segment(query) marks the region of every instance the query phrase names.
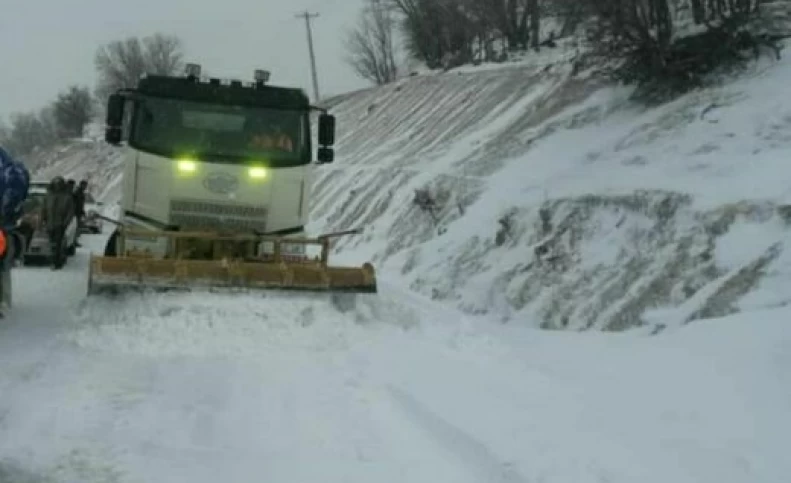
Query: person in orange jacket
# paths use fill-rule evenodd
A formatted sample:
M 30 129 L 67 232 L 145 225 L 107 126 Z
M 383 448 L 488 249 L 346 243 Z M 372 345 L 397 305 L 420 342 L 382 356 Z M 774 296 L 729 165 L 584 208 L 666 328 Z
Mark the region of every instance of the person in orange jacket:
M 274 125 L 276 126 L 271 126 L 262 133 L 257 134 L 253 136 L 250 142 L 251 147 L 262 149 L 275 149 L 288 152 L 293 152 L 294 150 L 293 140 L 283 132 L 280 126 Z

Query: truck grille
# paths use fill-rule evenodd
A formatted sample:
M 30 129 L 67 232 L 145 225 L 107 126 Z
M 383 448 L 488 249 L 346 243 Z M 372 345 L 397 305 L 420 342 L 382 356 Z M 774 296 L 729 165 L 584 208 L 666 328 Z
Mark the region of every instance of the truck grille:
M 186 200 L 173 200 L 170 204 L 170 222 L 175 225 L 186 227 L 213 228 L 231 229 L 247 231 L 266 231 L 267 209 L 259 206 L 223 204 Z

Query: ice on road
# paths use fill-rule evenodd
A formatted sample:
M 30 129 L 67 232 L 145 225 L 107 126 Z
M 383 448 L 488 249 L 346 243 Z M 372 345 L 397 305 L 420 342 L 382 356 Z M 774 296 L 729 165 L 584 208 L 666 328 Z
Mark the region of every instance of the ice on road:
M 551 333 L 498 326 L 446 312 L 384 283 L 381 295 L 360 300 L 355 310 L 342 314 L 321 298 L 203 294 L 151 295 L 85 301 L 87 253 L 82 250 L 61 273 L 38 267 L 16 270 L 14 315 L 0 323 L 0 481 L 29 482 L 386 482 L 645 482 L 786 482 L 791 463 L 784 455 L 784 435 L 791 431 L 791 343 L 787 309 L 696 324 L 657 336 Z

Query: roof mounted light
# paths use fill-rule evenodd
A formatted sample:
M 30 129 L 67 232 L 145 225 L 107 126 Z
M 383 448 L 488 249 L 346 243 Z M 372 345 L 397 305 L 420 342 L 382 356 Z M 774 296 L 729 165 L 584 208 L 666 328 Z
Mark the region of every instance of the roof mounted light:
M 270 78 L 271 74 L 269 71 L 261 69 L 256 69 L 254 72 L 254 80 L 258 83 L 260 84 L 268 82 Z
M 189 63 L 185 65 L 185 70 L 187 77 L 194 78 L 199 78 L 201 73 L 201 67 L 199 64 Z

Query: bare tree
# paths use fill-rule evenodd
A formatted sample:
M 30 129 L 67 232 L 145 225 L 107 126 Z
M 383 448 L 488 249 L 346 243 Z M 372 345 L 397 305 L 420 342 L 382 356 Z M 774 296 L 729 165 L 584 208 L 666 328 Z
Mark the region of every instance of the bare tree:
M 470 62 L 474 59 L 475 47 L 484 36 L 481 20 L 481 10 L 478 6 L 479 0 L 387 0 L 388 4 L 397 10 L 403 16 L 402 27 L 405 38 L 406 50 L 410 56 L 423 62 L 430 68 L 450 68 Z
M 158 33 L 143 39 L 145 57 L 147 61 L 149 72 L 153 74 L 164 75 L 171 75 L 182 69 L 183 65 L 183 49 L 181 40 L 174 36 L 169 36 Z
M 691 0 L 691 7 L 694 21 L 696 24 L 700 24 L 704 23 L 706 10 L 704 0 Z
M 711 80 L 710 73 L 743 68 L 750 59 L 749 52 L 758 57 L 765 48 L 779 56 L 779 48 L 776 42 L 780 36 L 763 32 L 767 19 L 762 16 L 759 8 L 765 1 L 759 0 L 686 0 L 584 0 L 595 16 L 589 38 L 600 55 L 615 62 L 611 64 L 611 74 L 618 80 L 637 85 L 636 97 L 649 102 L 661 102 L 694 88 L 701 87 Z M 688 19 L 704 27 L 687 32 L 679 27 Z
M 740 51 L 757 46 L 763 48 L 764 37 L 781 37 L 785 34 L 776 26 L 767 26 L 766 14 L 757 12 L 768 10 L 769 4 L 786 3 L 790 0 L 441 0 L 382 0 L 396 11 L 405 42 L 406 53 L 414 59 L 423 62 L 430 68 L 449 68 L 475 61 L 506 60 L 508 52 L 556 46 L 556 39 L 572 36 L 583 28 L 588 34 L 588 40 L 611 66 L 610 61 L 626 61 L 627 65 L 619 79 L 627 82 L 662 77 L 682 86 L 694 82 L 715 66 L 739 61 Z M 550 31 L 542 38 L 542 26 L 553 21 L 559 31 Z M 761 33 L 745 32 L 761 21 Z M 692 22 L 704 28 L 686 29 Z
M 527 2 L 533 0 L 472 0 L 472 4 L 484 20 L 487 28 L 496 32 L 503 37 L 509 50 L 513 51 L 527 49 L 530 34 L 528 20 L 530 11 L 527 7 Z
M 31 152 L 40 144 L 43 131 L 41 124 L 34 113 L 20 113 L 11 115 L 10 120 L 10 147 L 12 151 L 21 154 L 26 154 Z
M 183 55 L 181 41 L 177 37 L 160 34 L 156 34 L 142 40 L 136 37 L 113 41 L 99 48 L 95 57 L 95 64 L 99 78 L 97 84 L 96 93 L 98 97 L 103 99 L 116 90 L 135 86 L 141 76 L 147 73 L 165 75 L 175 74 L 181 67 Z
M 43 109 L 40 113 L 30 112 L 13 114 L 10 118 L 10 124 L 7 129 L 6 135 L 5 146 L 8 150 L 17 155 L 24 155 L 32 152 L 39 148 L 44 148 L 52 145 L 56 141 L 56 137 L 48 116 L 50 111 Z
M 544 16 L 557 19 L 560 23 L 559 27 L 559 31 L 554 32 L 554 39 L 566 38 L 577 33 L 580 26 L 591 19 L 593 15 L 591 9 L 586 0 L 541 0 L 539 8 Z
M 541 21 L 545 11 L 560 10 L 554 5 L 562 0 L 385 0 L 400 12 L 403 18 L 402 28 L 406 38 L 407 50 L 412 57 L 424 61 L 431 68 L 441 67 L 448 68 L 473 61 L 488 61 L 503 57 L 495 53 L 494 44 L 499 41 L 507 51 L 523 51 L 531 47 L 536 50 L 542 45 L 547 45 L 540 37 Z M 573 0 L 563 0 L 570 5 Z
M 530 21 L 529 26 L 531 46 L 535 51 L 539 50 L 540 41 L 540 22 L 541 20 L 540 15 L 539 0 L 527 0 L 526 4 L 523 6 L 525 14 L 530 16 Z
M 55 144 L 59 141 L 63 139 L 59 130 L 54 105 L 51 104 L 41 109 L 36 115 L 36 118 L 40 127 L 41 132 L 39 136 L 39 147 L 44 148 L 49 147 Z
M 390 83 L 396 79 L 398 72 L 396 60 L 396 50 L 394 42 L 395 24 L 394 12 L 379 0 L 368 0 L 367 5 L 361 13 L 357 25 L 346 37 L 347 61 L 359 76 L 378 85 Z
M 57 125 L 57 129 L 60 137 L 81 137 L 84 133 L 84 128 L 91 120 L 93 116 L 93 100 L 90 92 L 87 87 L 77 86 L 72 86 L 60 93 L 53 105 L 54 117 Z
M 131 37 L 126 39 L 113 41 L 100 48 L 95 57 L 95 64 L 99 77 L 96 89 L 97 97 L 105 98 L 117 89 L 134 86 L 142 75 L 146 74 L 147 68 L 141 43 L 137 37 Z

